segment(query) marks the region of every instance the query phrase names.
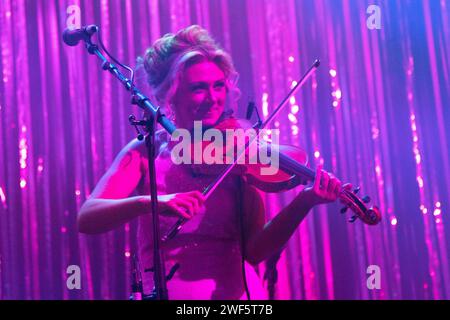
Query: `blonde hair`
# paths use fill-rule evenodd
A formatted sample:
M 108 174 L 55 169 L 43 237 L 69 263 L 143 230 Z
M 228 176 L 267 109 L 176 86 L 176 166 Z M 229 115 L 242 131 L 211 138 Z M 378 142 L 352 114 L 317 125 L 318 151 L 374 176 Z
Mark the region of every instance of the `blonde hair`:
M 197 25 L 192 25 L 179 31 L 175 34 L 171 33 L 166 34 L 147 49 L 144 55 L 137 60 L 137 69 L 144 69 L 146 81 L 150 87 L 151 94 L 160 106 L 167 108 L 178 87 L 180 79 L 181 73 L 190 65 L 204 61 L 213 61 L 224 73 L 226 81 L 226 87 L 235 102 L 240 97 L 240 92 L 237 86 L 238 74 L 235 69 L 230 55 L 223 50 L 209 34 L 208 31 Z

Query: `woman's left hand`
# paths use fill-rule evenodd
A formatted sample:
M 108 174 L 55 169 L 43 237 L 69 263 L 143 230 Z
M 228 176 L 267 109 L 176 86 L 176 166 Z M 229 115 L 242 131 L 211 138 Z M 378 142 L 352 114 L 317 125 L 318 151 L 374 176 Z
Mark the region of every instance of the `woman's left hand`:
M 351 184 L 342 185 L 341 181 L 332 174 L 322 170 L 322 165 L 319 165 L 316 170 L 316 174 L 313 186 L 305 188 L 301 193 L 302 201 L 306 205 L 312 207 L 319 204 L 333 202 L 337 200 L 342 189 L 351 189 Z

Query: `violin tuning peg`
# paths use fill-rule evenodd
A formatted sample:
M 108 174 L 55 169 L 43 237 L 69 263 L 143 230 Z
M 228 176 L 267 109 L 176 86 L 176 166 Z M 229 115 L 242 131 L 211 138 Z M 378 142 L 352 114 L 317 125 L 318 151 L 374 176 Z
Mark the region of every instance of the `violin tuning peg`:
M 370 202 L 371 198 L 370 197 L 366 195 L 366 196 L 362 198 L 362 200 L 365 204 L 366 203 Z
M 347 211 L 348 207 L 346 206 L 342 208 L 341 207 L 340 213 L 343 214 Z
M 357 194 L 359 192 L 360 188 L 359 186 L 357 187 L 353 190 L 354 193 Z
M 358 216 L 352 216 L 349 220 L 350 223 L 352 223 L 356 221 L 357 217 Z

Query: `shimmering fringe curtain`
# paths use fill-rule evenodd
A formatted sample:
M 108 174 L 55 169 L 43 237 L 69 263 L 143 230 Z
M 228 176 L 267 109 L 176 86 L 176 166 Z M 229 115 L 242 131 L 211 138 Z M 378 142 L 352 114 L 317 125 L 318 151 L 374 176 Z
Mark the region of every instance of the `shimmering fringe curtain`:
M 88 1 L 64 1 L 0 0 L 0 41 L 1 45 L 0 82 L 0 299 L 127 299 L 130 289 L 130 257 L 136 250 L 135 221 L 109 234 L 97 236 L 78 235 L 76 227 L 76 213 L 115 155 L 135 135 L 126 118 L 131 113 L 140 114 L 136 107 L 130 107 L 130 97 L 112 76 L 102 71 L 96 58 L 88 55 L 82 45 L 72 49 L 62 44 L 61 34 L 66 25 L 68 6 L 77 5 L 81 10 L 81 24 L 100 24 L 104 43 L 120 61 L 132 65 L 145 48 L 161 35 L 195 23 L 205 26 L 233 56 L 240 75 L 240 87 L 243 93 L 239 107 L 243 116 L 248 99 L 254 99 L 262 115 L 266 117 L 314 60 L 319 57 L 322 63 L 317 73 L 294 98 L 272 126 L 281 128 L 282 142 L 300 146 L 307 149 L 313 169 L 320 163 L 343 180 L 361 186 L 361 192 L 370 195 L 373 203 L 378 204 L 383 214 L 382 224 L 373 228 L 359 223 L 349 224 L 339 212 L 339 204 L 320 206 L 309 215 L 289 242 L 279 261 L 275 297 L 279 299 L 450 299 L 449 245 L 450 135 L 449 93 L 450 89 L 450 3 L 446 1 L 387 0 L 383 1 L 318 0 L 312 1 L 277 0 L 217 1 L 195 0 L 134 1 L 112 0 Z M 298 190 L 266 196 L 267 216 L 272 217 L 291 200 Z M 80 265 L 82 280 L 80 290 L 69 290 L 66 285 L 69 265 Z M 367 28 L 367 8 L 372 4 L 380 6 L 381 30 Z M 380 266 L 381 288 L 372 290 L 367 287 L 369 265 Z

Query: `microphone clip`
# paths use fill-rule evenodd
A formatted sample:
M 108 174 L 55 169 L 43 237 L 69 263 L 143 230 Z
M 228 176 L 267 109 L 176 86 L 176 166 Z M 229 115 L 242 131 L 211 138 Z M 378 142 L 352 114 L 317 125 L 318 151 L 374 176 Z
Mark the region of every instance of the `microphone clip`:
M 141 141 L 144 139 L 144 135 L 142 133 L 139 129 L 138 126 L 145 126 L 147 122 L 144 120 L 136 120 L 136 118 L 134 115 L 130 115 L 128 118 L 130 125 L 134 126 L 135 129 L 137 133 L 137 138 L 140 142 Z
M 249 101 L 247 108 L 246 119 L 249 120 L 251 119 L 253 112 L 255 112 L 257 116 L 257 122 L 251 127 L 254 129 L 258 129 L 260 128 L 262 124 L 262 120 L 259 113 L 257 108 L 254 102 L 253 101 Z

